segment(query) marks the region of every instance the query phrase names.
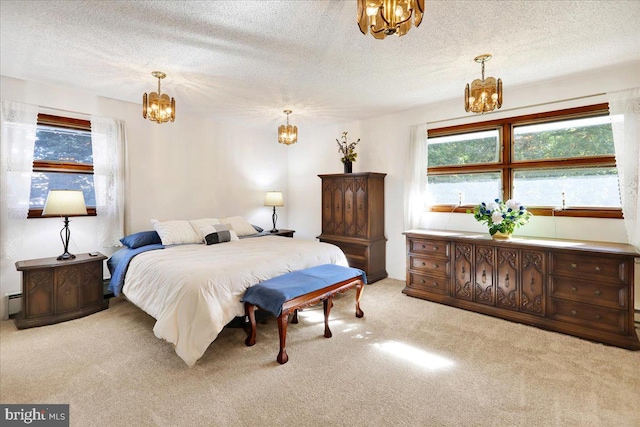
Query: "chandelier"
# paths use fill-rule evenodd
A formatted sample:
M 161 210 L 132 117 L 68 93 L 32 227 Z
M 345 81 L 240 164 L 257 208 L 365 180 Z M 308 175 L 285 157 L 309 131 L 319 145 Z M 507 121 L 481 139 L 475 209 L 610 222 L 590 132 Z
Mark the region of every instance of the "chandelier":
M 175 122 L 175 102 L 174 98 L 169 98 L 168 94 L 161 94 L 161 79 L 166 78 L 166 73 L 159 71 L 153 71 L 151 74 L 158 79 L 158 92 L 151 92 L 147 97 L 147 93 L 143 93 L 143 118 L 147 118 L 160 124 L 168 121 Z
M 412 17 L 417 28 L 421 24 L 424 12 L 424 0 L 358 0 L 358 9 L 357 14 L 358 24 L 361 32 L 366 35 L 370 29 L 373 37 L 377 39 L 383 39 L 389 35 L 403 36 L 412 28 Z
M 493 55 L 487 54 L 483 54 L 474 58 L 475 62 L 482 64 L 482 80 L 475 79 L 471 84 L 471 89 L 468 83 L 465 89 L 465 111 L 469 112 L 480 113 L 489 112 L 495 109 L 500 109 L 502 104 L 502 82 L 500 78 L 496 79 L 492 77 L 485 78 L 485 62 L 491 59 Z
M 290 110 L 284 110 L 284 112 L 287 116 L 286 125 L 279 126 L 278 131 L 278 142 L 284 144 L 289 145 L 293 144 L 297 142 L 298 134 L 297 126 L 293 126 L 289 125 L 289 115 L 293 112 Z

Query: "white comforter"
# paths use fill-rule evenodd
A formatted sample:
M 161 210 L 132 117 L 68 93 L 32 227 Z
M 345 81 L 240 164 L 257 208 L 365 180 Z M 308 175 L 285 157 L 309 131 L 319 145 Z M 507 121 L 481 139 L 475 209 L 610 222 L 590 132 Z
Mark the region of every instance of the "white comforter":
M 174 344 L 177 354 L 190 366 L 194 365 L 228 322 L 245 312 L 240 301 L 246 289 L 260 282 L 289 272 L 324 264 L 348 265 L 345 255 L 337 246 L 325 243 L 274 236 L 267 236 L 211 245 L 182 245 L 142 253 L 133 258 L 126 275 L 123 291 L 127 298 L 157 320 L 154 329 L 155 335 Z

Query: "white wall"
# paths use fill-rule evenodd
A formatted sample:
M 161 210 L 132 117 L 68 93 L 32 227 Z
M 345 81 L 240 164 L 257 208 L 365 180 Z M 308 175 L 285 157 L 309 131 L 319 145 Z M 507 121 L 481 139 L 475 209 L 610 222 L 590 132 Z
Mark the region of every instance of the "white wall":
M 271 209 L 263 206 L 265 192 L 269 190 L 282 190 L 287 201 L 287 147 L 277 143 L 275 130 L 270 133 L 261 130 L 242 128 L 195 115 L 180 114 L 180 102 L 178 98 L 176 122 L 158 125 L 142 118 L 140 105 L 100 97 L 77 90 L 34 82 L 1 77 L 0 88 L 2 99 L 17 101 L 49 108 L 103 116 L 124 120 L 126 124 L 128 168 L 125 221 L 126 233 L 152 229 L 149 219 L 188 219 L 242 215 L 254 224 L 271 228 Z M 29 219 L 24 239 L 24 246 L 14 260 L 0 259 L 0 318 L 7 318 L 5 293 L 21 292 L 21 276 L 15 269 L 15 261 L 56 256 L 63 252 L 58 233 L 63 224 L 58 218 Z M 99 250 L 108 256 L 116 248 L 100 248 L 97 242 L 94 217 L 71 218 L 71 253 L 80 253 Z M 284 208 L 278 208 L 278 227 L 288 227 L 287 203 Z
M 354 166 L 354 172 L 366 171 L 388 173 L 385 182 L 385 226 L 387 239 L 387 270 L 392 278 L 405 280 L 405 240 L 403 235 L 404 189 L 405 172 L 409 166 L 409 130 L 411 126 L 422 123 L 430 123 L 429 127 L 434 128 L 479 121 L 605 102 L 605 96 L 583 97 L 640 86 L 640 62 L 516 88 L 504 81 L 504 104 L 500 111 L 482 116 L 465 113 L 463 107 L 463 86 L 454 99 L 382 117 L 330 127 L 308 130 L 309 136 L 301 140 L 289 154 L 290 224 L 304 230 L 298 232 L 306 237 L 318 236 L 321 227 L 320 180 L 316 175 L 320 173 L 340 173 L 342 168 L 335 141 L 346 130 L 350 136 L 363 140 L 358 147 L 358 159 Z M 525 227 L 518 230 L 519 235 L 619 242 L 627 242 L 622 220 L 536 217 Z M 425 215 L 425 227 L 472 231 L 487 231 L 468 214 L 433 214 Z

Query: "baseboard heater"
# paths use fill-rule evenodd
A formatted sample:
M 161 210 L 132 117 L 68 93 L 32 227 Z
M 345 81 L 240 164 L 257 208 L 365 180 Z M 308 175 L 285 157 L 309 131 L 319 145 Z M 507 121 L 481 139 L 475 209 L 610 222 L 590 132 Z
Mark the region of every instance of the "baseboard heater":
M 7 311 L 7 315 L 10 316 L 17 314 L 21 310 L 22 298 L 22 292 L 15 292 L 13 293 L 8 293 L 4 295 L 7 297 L 8 304 Z

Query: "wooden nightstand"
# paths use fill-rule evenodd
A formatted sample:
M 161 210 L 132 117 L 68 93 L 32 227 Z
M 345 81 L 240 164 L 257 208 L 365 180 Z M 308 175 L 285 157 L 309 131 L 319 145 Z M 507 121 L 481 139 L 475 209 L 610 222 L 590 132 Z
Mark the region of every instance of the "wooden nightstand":
M 264 231 L 260 234 L 269 235 L 280 236 L 292 238 L 296 230 L 279 229 L 278 232 L 272 233 L 269 231 Z
M 103 297 L 103 261 L 108 258 L 99 252 L 96 257 L 85 254 L 77 255 L 74 260 L 58 261 L 55 257 L 40 259 L 19 261 L 15 264 L 18 271 L 23 271 L 22 286 L 22 309 L 15 319 L 16 328 L 21 329 L 52 324 L 85 316 L 108 308 L 108 300 Z

